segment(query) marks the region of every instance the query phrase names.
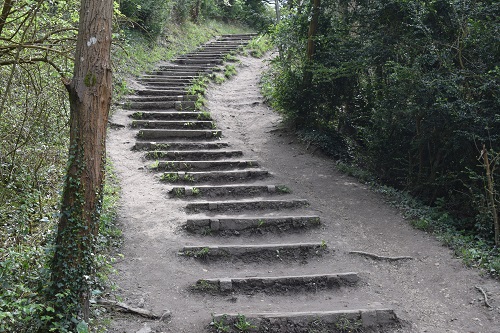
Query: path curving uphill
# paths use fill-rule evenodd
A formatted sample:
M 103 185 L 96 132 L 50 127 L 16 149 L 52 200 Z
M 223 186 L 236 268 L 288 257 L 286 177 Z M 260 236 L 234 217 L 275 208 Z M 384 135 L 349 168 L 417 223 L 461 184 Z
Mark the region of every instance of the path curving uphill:
M 477 284 L 490 291 L 499 292 L 498 284 L 466 270 L 445 250 L 427 236 L 408 227 L 398 215 L 362 185 L 334 171 L 332 161 L 313 154 L 279 126 L 279 117 L 266 109 L 258 92 L 258 78 L 263 66 L 259 60 L 243 58 L 239 76 L 219 87 L 211 87 L 208 109 L 198 109 L 194 99 L 187 94 L 187 86 L 200 75 L 212 73 L 223 64 L 224 56 L 246 44 L 255 35 L 230 35 L 221 37 L 137 80 L 137 88 L 113 119 L 113 123 L 126 126 L 111 133 L 108 146 L 122 182 L 123 193 L 119 217 L 124 229 L 123 261 L 117 264 L 119 293 L 126 303 L 161 314 L 167 309 L 172 315 L 155 322 L 131 316 L 116 316 L 112 332 L 288 332 L 292 333 L 333 332 L 500 332 L 494 330 L 497 314 L 477 306 L 472 312 L 470 298 L 477 295 L 472 287 Z M 470 322 L 456 313 L 468 310 Z

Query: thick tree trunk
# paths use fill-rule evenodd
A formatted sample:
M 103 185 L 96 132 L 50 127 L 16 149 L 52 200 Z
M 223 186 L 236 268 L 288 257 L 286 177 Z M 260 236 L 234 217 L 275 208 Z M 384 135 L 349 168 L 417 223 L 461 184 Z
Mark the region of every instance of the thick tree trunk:
M 82 0 L 73 79 L 65 83 L 69 92 L 70 106 L 70 137 L 69 162 L 63 195 L 60 220 L 58 226 L 55 252 L 51 269 L 52 288 L 57 292 L 64 290 L 69 291 L 67 297 L 59 300 L 56 305 L 63 313 L 83 313 L 83 318 L 87 319 L 89 287 L 88 277 L 93 275 L 93 255 L 98 228 L 104 175 L 106 130 L 111 98 L 111 62 L 110 58 L 113 0 Z

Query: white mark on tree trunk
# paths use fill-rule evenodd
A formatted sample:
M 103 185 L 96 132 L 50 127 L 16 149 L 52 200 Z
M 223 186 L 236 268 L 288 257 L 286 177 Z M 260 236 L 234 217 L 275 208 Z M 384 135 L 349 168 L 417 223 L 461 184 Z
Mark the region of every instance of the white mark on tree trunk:
M 97 38 L 95 37 L 91 37 L 89 41 L 87 42 L 87 46 L 90 47 L 92 45 L 97 43 Z

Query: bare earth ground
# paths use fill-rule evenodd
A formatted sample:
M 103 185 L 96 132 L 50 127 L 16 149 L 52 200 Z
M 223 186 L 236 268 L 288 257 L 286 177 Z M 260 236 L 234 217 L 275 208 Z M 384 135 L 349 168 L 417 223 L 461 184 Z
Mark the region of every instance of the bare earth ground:
M 120 288 L 117 293 L 126 303 L 161 313 L 166 309 L 173 313 L 169 321 L 151 321 L 131 315 L 114 315 L 111 332 L 166 332 L 189 333 L 205 332 L 211 313 L 260 312 L 327 310 L 381 305 L 394 309 L 399 317 L 410 324 L 400 332 L 461 333 L 500 333 L 500 283 L 464 266 L 450 251 L 424 232 L 412 229 L 398 211 L 386 204 L 381 197 L 355 180 L 336 171 L 334 161 L 309 150 L 281 126 L 280 116 L 263 104 L 258 85 L 259 76 L 266 64 L 261 59 L 243 58 L 237 76 L 220 86 L 211 86 L 208 107 L 231 147 L 243 150 L 246 158 L 254 158 L 274 174 L 273 183 L 289 185 L 293 197 L 307 199 L 311 204 L 310 210 L 322 216 L 322 227 L 302 233 L 260 235 L 204 238 L 186 234 L 180 227 L 186 218 L 183 208 L 185 202 L 167 197 L 168 186 L 159 182 L 157 176 L 146 170 L 142 153 L 130 151 L 134 143 L 133 132 L 127 128 L 111 130 L 109 134 L 108 149 L 121 181 L 122 191 L 119 218 L 124 233 L 123 259 L 115 265 L 118 273 L 115 278 Z M 261 275 L 334 273 L 339 272 L 359 272 L 363 282 L 356 287 L 337 290 L 283 295 L 264 294 L 224 296 L 194 294 L 187 289 L 199 278 L 224 277 L 229 269 L 241 277 Z M 259 263 L 203 263 L 177 256 L 177 251 L 185 245 L 228 243 L 239 244 L 245 241 L 258 243 L 326 241 L 333 250 L 325 257 L 307 262 L 278 262 L 265 266 L 265 272 Z M 363 251 L 385 256 L 411 256 L 415 260 L 395 262 L 375 261 L 348 252 Z M 128 125 L 130 120 L 119 110 L 113 117 L 113 123 Z M 486 290 L 492 309 L 487 308 L 476 285 Z

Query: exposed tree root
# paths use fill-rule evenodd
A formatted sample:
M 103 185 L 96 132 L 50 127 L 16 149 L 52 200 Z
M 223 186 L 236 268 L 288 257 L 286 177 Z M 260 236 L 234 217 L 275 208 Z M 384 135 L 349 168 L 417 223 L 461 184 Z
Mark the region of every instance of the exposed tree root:
M 96 303 L 103 306 L 115 308 L 117 311 L 139 315 L 146 318 L 155 320 L 158 319 L 162 320 L 170 316 L 170 312 L 166 311 L 164 314 L 160 315 L 154 313 L 148 310 L 143 309 L 130 306 L 124 303 L 110 300 L 102 299 L 97 299 Z
M 391 257 L 385 256 L 381 256 L 374 254 L 366 252 L 358 251 L 351 251 L 348 253 L 353 254 L 357 254 L 363 256 L 368 257 L 375 260 L 395 261 L 404 260 L 412 260 L 415 258 L 407 256 Z
M 486 307 L 491 308 L 493 307 L 489 304 L 488 297 L 486 293 L 481 287 L 477 286 L 474 287 L 481 292 L 483 296 L 484 300 L 484 303 Z

